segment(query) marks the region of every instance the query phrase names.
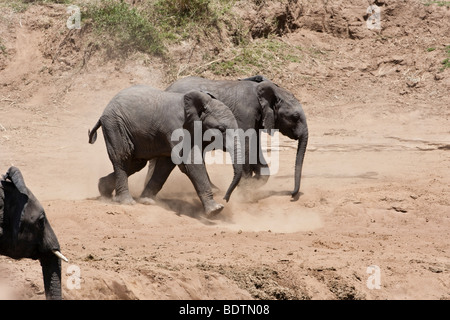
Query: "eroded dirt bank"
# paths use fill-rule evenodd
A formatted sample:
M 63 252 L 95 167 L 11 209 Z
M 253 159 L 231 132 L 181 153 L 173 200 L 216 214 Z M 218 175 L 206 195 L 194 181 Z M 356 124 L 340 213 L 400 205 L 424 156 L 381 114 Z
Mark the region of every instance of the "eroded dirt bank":
M 150 64 L 134 58 L 127 61 L 104 61 L 95 52 L 91 58 L 85 43 L 58 26 L 66 20 L 65 5 L 36 5 L 19 14 L 6 10 L 0 21 L 0 37 L 8 53 L 0 57 L 0 171 L 5 172 L 11 164 L 21 168 L 28 185 L 43 204 L 69 264 L 63 262 L 63 294 L 65 299 L 450 299 L 449 229 L 450 225 L 450 97 L 450 69 L 441 67 L 449 44 L 449 8 L 435 5 L 426 6 L 419 2 L 409 5 L 402 1 L 378 1 L 382 11 L 383 30 L 379 33 L 366 30 L 364 18 L 367 1 L 331 1 L 315 7 L 297 0 L 293 8 L 277 7 L 272 12 L 286 15 L 286 24 L 279 27 L 281 40 L 307 49 L 304 58 L 287 66 L 273 80 L 292 91 L 302 103 L 308 119 L 310 138 L 304 166 L 300 199 L 291 202 L 289 192 L 293 187 L 293 169 L 296 143 L 283 136 L 281 140 L 279 170 L 264 187 L 251 194 L 235 192 L 220 217 L 211 221 L 202 216 L 200 203 L 190 182 L 179 170 L 175 170 L 161 192 L 158 204 L 125 206 L 98 200 L 97 180 L 112 170 L 101 135 L 94 146 L 87 143 L 87 130 L 93 126 L 106 105 L 116 92 L 134 83 L 146 83 L 162 89 L 167 85 L 165 64 L 157 59 Z M 44 299 L 39 262 L 0 257 L 0 298 Z M 231 178 L 231 167 L 211 164 L 208 168 L 213 181 L 223 189 L 215 197 L 220 200 Z M 379 266 L 381 289 L 370 289 L 367 285 L 369 266 Z M 133 194 L 139 195 L 146 172 L 141 172 L 129 179 Z M 82 275 L 79 290 L 70 286 L 74 268 Z M 249 13 L 249 19 L 264 17 L 270 12 L 261 8 Z M 179 60 L 188 64 L 188 53 L 180 53 Z

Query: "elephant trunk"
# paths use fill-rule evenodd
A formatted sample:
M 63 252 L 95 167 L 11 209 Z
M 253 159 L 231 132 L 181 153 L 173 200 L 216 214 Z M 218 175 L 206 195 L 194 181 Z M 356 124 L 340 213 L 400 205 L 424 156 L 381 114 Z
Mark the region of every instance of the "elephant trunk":
M 47 218 L 44 218 L 44 229 L 41 247 L 40 249 L 41 253 L 40 259 L 44 281 L 44 285 L 46 297 L 47 300 L 62 300 L 61 285 L 61 260 L 68 261 L 67 258 L 62 255 L 60 251 L 60 246 L 57 238 Z
M 231 153 L 232 158 L 233 168 L 234 173 L 232 181 L 223 199 L 228 202 L 231 194 L 239 183 L 242 176 L 243 170 L 243 166 L 241 146 L 239 137 L 233 135 L 232 139 L 227 139 L 227 141 L 232 141 L 235 143 L 227 143 L 227 150 L 233 150 L 232 155 Z
M 295 168 L 295 185 L 294 190 L 292 193 L 292 197 L 294 197 L 298 194 L 300 187 L 301 178 L 303 162 L 305 154 L 308 141 L 308 131 L 309 130 L 305 129 L 303 134 L 302 135 L 299 139 L 296 157 Z
M 61 281 L 61 263 L 60 259 L 52 253 L 51 254 L 47 254 L 40 258 L 40 261 L 42 269 L 46 299 L 49 300 L 62 300 Z

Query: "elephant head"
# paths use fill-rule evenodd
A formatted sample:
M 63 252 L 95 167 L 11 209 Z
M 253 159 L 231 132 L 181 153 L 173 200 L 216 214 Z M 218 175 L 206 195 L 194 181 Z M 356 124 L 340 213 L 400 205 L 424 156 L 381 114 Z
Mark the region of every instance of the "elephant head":
M 220 131 L 226 151 L 230 153 L 233 164 L 234 175 L 231 183 L 224 197 L 227 202 L 230 198 L 231 194 L 238 184 L 242 176 L 243 168 L 240 141 L 227 134 L 227 129 L 237 130 L 238 126 L 235 117 L 229 108 L 224 104 L 208 93 L 194 90 L 185 94 L 184 99 L 186 120 L 185 127 L 190 127 L 196 121 L 201 121 L 203 132 L 210 129 L 215 129 Z
M 61 290 L 61 264 L 60 259 L 67 260 L 60 252 L 60 248 L 57 237 L 52 229 L 42 206 L 32 193 L 26 186 L 20 170 L 15 167 L 11 167 L 0 182 L 0 254 L 8 256 L 14 259 L 29 258 L 40 261 L 42 268 L 46 298 L 59 301 L 62 297 Z
M 300 186 L 301 175 L 304 157 L 308 141 L 308 130 L 306 118 L 300 102 L 295 97 L 292 93 L 280 87 L 260 76 L 245 79 L 259 82 L 256 88 L 258 99 L 260 103 L 263 121 L 262 122 L 264 128 L 268 130 L 277 129 L 283 134 L 294 140 L 298 140 L 295 165 L 295 186 L 292 195 L 293 197 L 298 194 Z

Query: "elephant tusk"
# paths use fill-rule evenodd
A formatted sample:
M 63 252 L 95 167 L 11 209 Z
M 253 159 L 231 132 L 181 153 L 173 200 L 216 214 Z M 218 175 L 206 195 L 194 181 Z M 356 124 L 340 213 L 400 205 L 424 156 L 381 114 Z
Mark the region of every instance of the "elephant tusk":
M 53 250 L 53 253 L 59 258 L 65 261 L 66 262 L 68 262 L 68 260 L 64 255 L 63 256 L 61 252 L 57 250 Z

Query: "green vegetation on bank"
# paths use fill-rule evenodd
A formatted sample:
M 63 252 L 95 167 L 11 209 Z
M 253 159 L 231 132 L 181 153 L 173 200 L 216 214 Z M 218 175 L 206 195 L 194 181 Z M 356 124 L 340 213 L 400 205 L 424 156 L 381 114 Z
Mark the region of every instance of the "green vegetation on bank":
M 431 6 L 429 5 L 435 4 L 442 7 L 443 6 L 450 7 L 450 1 L 428 1 L 423 4 L 426 6 Z
M 6 48 L 2 43 L 2 39 L 0 39 L 0 53 L 4 55 L 6 55 Z
M 230 75 L 263 73 L 267 75 L 280 70 L 289 63 L 299 62 L 305 52 L 300 48 L 287 44 L 275 35 L 269 33 L 253 40 L 247 25 L 234 10 L 237 0 L 143 0 L 137 1 L 109 0 L 35 0 L 0 0 L 16 12 L 23 12 L 33 5 L 46 5 L 50 3 L 79 6 L 81 10 L 81 27 L 95 44 L 97 48 L 104 48 L 109 56 L 120 57 L 128 57 L 133 53 L 143 53 L 167 58 L 173 72 L 179 75 L 195 73 L 200 74 L 206 71 L 212 72 L 217 75 Z M 176 66 L 169 48 L 188 40 L 194 44 L 192 50 L 200 50 L 193 61 L 183 66 Z
M 128 4 L 127 2 L 114 0 L 103 0 L 97 3 L 88 5 L 86 10 L 82 13 L 83 21 L 92 24 L 95 31 L 104 44 L 108 49 L 122 53 L 127 53 L 135 51 L 159 55 L 165 53 L 165 48 L 159 32 L 154 23 L 146 16 L 144 12 Z
M 218 28 L 221 22 L 225 19 L 231 5 L 235 1 L 201 0 L 157 0 L 147 6 L 147 11 L 151 13 L 152 20 L 157 21 L 159 29 L 167 39 L 177 40 L 181 40 L 194 37 L 202 32 L 207 33 L 211 29 Z
M 227 15 L 234 1 L 214 0 L 150 0 L 138 2 L 135 6 L 122 0 L 101 0 L 88 3 L 81 8 L 84 21 L 92 24 L 95 31 L 112 47 L 121 48 L 126 52 L 131 50 L 158 55 L 164 55 L 167 45 L 188 39 L 193 39 L 214 34 L 220 27 L 221 23 L 227 19 Z
M 198 73 L 208 70 L 218 75 L 235 75 L 245 73 L 250 74 L 281 69 L 283 65 L 292 62 L 298 62 L 302 55 L 301 48 L 290 46 L 272 35 L 251 41 L 242 21 L 231 10 L 236 1 L 214 0 L 163 0 L 143 1 L 136 7 L 119 0 L 101 0 L 84 8 L 84 21 L 89 21 L 101 39 L 106 39 L 111 48 L 123 48 L 125 52 L 132 49 L 137 51 L 164 56 L 168 53 L 167 47 L 185 40 L 206 41 L 210 43 L 215 43 L 217 47 L 221 48 L 220 53 L 214 54 L 204 51 L 201 65 L 194 67 L 186 67 L 184 71 Z M 225 48 L 221 38 L 225 33 L 231 38 L 230 48 Z
M 275 37 L 267 37 L 269 38 L 258 39 L 249 43 L 244 43 L 232 50 L 231 55 L 227 57 L 220 58 L 209 63 L 208 68 L 215 74 L 222 75 L 254 74 L 270 70 L 277 71 L 281 71 L 285 65 L 291 62 L 299 62 L 302 55 L 302 48 L 295 46 L 291 46 Z
M 447 57 L 448 58 L 446 58 L 442 61 L 443 67 L 443 69 L 450 68 L 450 45 L 447 45 L 444 49 L 446 53 Z

